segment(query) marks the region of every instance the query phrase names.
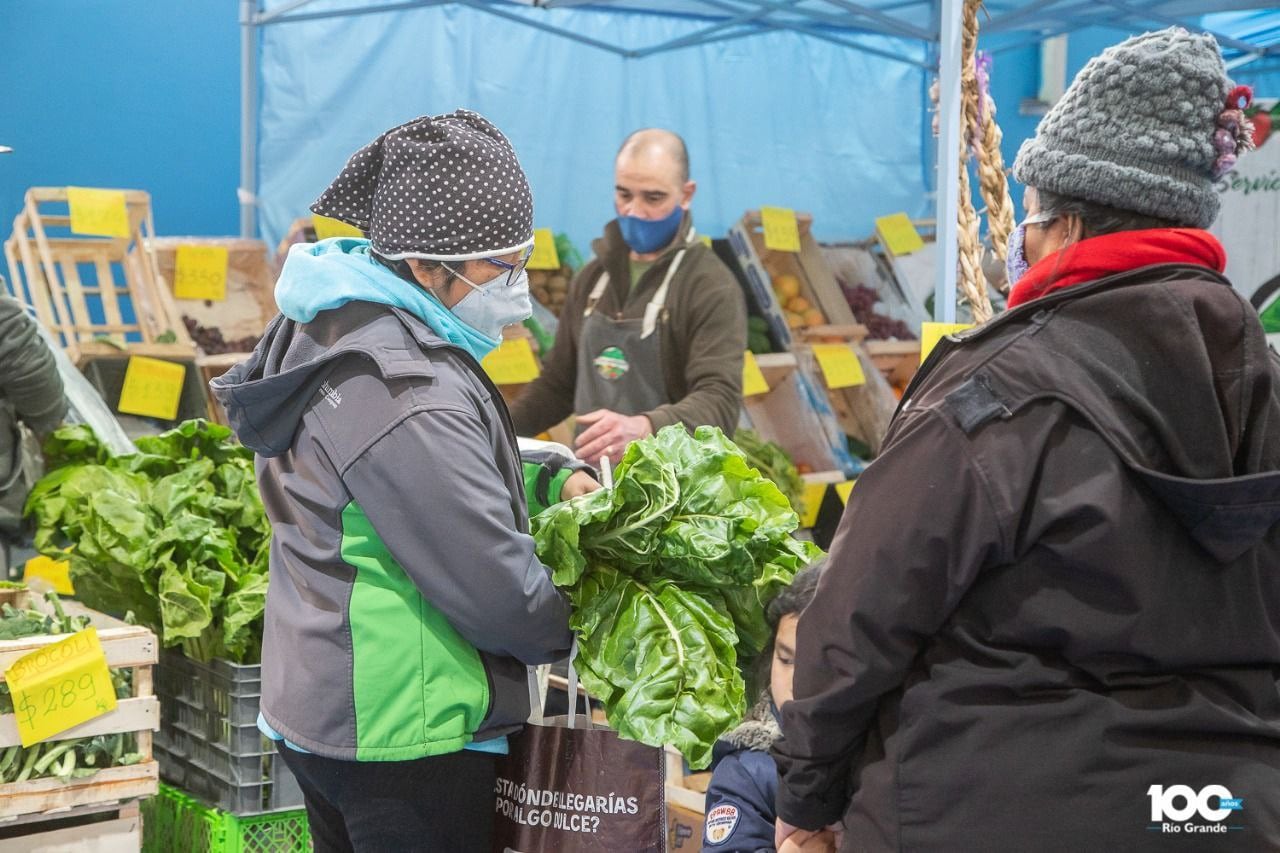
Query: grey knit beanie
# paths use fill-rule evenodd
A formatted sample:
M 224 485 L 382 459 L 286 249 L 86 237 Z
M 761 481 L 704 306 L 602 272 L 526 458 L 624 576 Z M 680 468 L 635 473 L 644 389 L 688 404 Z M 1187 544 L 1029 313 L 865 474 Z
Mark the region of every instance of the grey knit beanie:
M 1189 227 L 1206 228 L 1216 219 L 1220 203 L 1213 185 L 1222 159 L 1213 141 L 1231 89 L 1217 41 L 1210 35 L 1196 35 L 1177 27 L 1136 37 L 1109 48 L 1086 64 L 1058 103 L 1043 118 L 1034 137 L 1023 144 L 1013 166 L 1014 176 L 1023 184 L 1063 195 L 1168 220 Z

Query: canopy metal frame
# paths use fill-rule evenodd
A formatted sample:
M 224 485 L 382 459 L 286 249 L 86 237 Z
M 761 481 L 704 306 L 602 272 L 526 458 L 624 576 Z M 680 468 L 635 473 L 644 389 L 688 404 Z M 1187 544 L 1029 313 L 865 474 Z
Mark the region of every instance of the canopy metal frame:
M 242 236 L 254 236 L 257 231 L 257 124 L 262 28 L 352 16 L 408 11 L 455 3 L 637 62 L 669 51 L 746 38 L 775 30 L 791 32 L 913 67 L 926 74 L 937 72 L 940 79 L 940 136 L 937 146 L 936 220 L 939 258 L 935 294 L 935 318 L 943 322 L 956 321 L 957 223 L 959 196 L 961 20 L 964 0 L 633 0 L 382 0 L 316 8 L 320 0 L 288 0 L 265 10 L 262 0 L 240 0 L 241 50 L 241 131 L 240 224 Z M 996 53 L 1034 46 L 1051 37 L 1095 25 L 1133 32 L 1175 24 L 1216 36 L 1232 69 L 1260 60 L 1280 61 L 1280 37 L 1249 39 L 1201 27 L 1200 17 L 1209 13 L 1269 8 L 1270 0 L 989 0 L 982 26 L 982 48 Z M 574 31 L 559 11 L 583 9 L 676 16 L 703 24 L 687 34 L 655 45 L 631 45 L 594 38 Z

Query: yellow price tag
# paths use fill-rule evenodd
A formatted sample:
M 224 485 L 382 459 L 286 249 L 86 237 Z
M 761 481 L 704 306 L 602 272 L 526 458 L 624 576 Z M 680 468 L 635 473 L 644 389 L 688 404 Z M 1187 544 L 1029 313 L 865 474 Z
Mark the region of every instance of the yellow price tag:
M 882 241 L 891 254 L 898 256 L 906 255 L 918 251 L 924 247 L 924 241 L 906 213 L 897 213 L 892 215 L 876 218 L 875 223 L 879 235 Z
M 770 390 L 769 386 L 753 353 L 745 350 L 743 365 L 743 396 L 753 396 L 766 393 Z
M 812 350 L 824 375 L 828 388 L 835 389 L 857 386 L 866 383 L 864 372 L 856 353 L 849 344 L 813 344 Z
M 336 237 L 361 238 L 365 236 L 361 230 L 343 221 L 319 215 L 313 215 L 312 219 L 317 241 Z
M 708 235 L 700 235 L 699 240 L 708 248 L 713 248 L 712 242 L 712 238 Z
M 126 199 L 124 191 L 73 187 L 67 188 L 70 213 L 70 227 L 73 234 L 129 238 L 131 234 Z
M 835 485 L 835 489 L 837 494 L 843 504 L 847 505 L 851 493 L 856 484 L 856 481 L 846 481 Z
M 943 337 L 972 328 L 974 324 L 952 324 L 932 322 L 923 322 L 921 333 L 921 364 L 924 362 Z
M 27 747 L 114 710 L 117 704 L 105 656 L 94 628 L 88 628 L 61 641 L 41 648 L 17 660 L 5 673 L 5 680 L 9 686 L 22 745 Z
M 502 345 L 483 359 L 482 366 L 496 385 L 517 385 L 527 383 L 539 377 L 540 369 L 528 340 L 523 337 L 503 341 Z
M 177 249 L 174 284 L 174 294 L 177 299 L 223 301 L 226 297 L 227 274 L 229 253 L 225 246 L 180 245 Z
M 800 525 L 804 528 L 812 528 L 816 522 L 829 484 L 820 483 L 806 483 L 803 491 L 804 511 Z
M 74 588 L 70 578 L 68 561 L 56 561 L 46 555 L 40 555 L 27 561 L 24 566 L 23 583 L 36 592 L 43 592 L 51 590 L 61 595 L 74 595 Z
M 561 266 L 553 232 L 548 228 L 540 228 L 534 230 L 534 250 L 526 268 L 534 270 L 559 270 Z
M 186 374 L 186 365 L 146 357 L 134 356 L 129 358 L 117 410 L 124 413 L 170 420 L 176 419 Z
M 788 208 L 762 207 L 761 214 L 765 246 L 772 250 L 798 253 L 801 249 L 799 229 L 794 210 Z

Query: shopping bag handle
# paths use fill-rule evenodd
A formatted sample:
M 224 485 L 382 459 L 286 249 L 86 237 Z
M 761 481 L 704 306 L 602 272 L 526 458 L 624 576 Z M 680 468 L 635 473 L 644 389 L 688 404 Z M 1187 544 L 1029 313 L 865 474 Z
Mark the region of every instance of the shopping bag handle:
M 568 727 L 572 729 L 577 727 L 576 723 L 578 698 L 578 675 L 574 664 L 578 651 L 577 638 L 575 634 L 571 648 L 567 669 L 568 713 Z M 590 699 L 584 688 L 583 692 L 584 714 L 586 721 L 586 729 L 591 727 L 591 716 Z

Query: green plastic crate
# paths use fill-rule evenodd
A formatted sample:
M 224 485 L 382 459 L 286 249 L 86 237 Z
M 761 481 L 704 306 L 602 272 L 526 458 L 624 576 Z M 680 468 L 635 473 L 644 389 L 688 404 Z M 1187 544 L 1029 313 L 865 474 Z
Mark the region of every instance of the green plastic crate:
M 205 805 L 174 787 L 162 783 L 156 796 L 143 802 L 143 853 L 303 853 L 312 849 L 305 810 L 293 810 L 249 816 L 237 816 Z

